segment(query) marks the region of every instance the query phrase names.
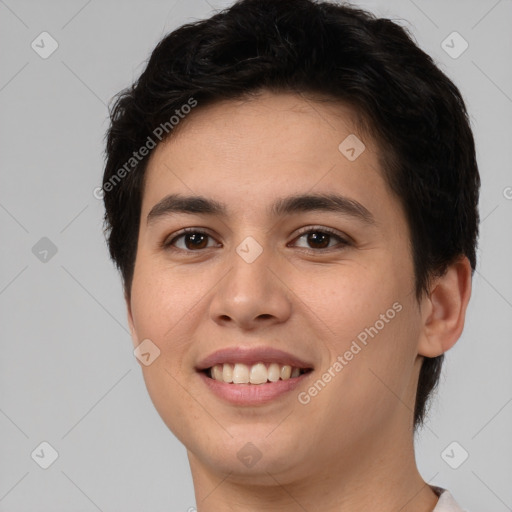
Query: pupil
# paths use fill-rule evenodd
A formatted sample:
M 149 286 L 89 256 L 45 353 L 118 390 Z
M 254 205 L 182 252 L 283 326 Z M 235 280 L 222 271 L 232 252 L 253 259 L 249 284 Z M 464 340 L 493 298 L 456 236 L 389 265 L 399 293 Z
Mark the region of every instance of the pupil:
M 192 241 L 193 246 L 197 248 L 201 248 L 197 243 L 201 237 L 204 244 L 205 235 L 196 233 L 193 234 L 189 234 L 186 236 L 186 240 L 189 241 L 193 240 Z M 191 248 L 188 245 L 187 243 L 187 248 Z
M 308 243 L 317 244 L 321 243 L 320 244 L 323 248 L 326 244 L 322 244 L 322 240 L 324 243 L 328 238 L 330 235 L 322 233 L 313 233 L 309 234 L 308 239 Z M 320 243 L 319 241 L 320 238 Z

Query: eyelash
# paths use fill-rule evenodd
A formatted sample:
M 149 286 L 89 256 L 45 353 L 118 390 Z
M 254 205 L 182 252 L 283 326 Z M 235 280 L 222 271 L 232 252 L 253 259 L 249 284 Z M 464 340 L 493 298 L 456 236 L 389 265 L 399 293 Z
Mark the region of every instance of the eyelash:
M 334 247 L 319 249 L 298 248 L 308 253 L 329 252 L 332 250 L 340 250 L 352 244 L 348 239 L 343 237 L 336 231 L 330 228 L 318 226 L 314 226 L 306 228 L 298 233 L 294 241 L 299 239 L 304 235 L 312 233 L 318 233 L 327 234 L 338 239 L 339 242 L 338 247 L 334 246 Z M 190 233 L 197 234 L 201 234 L 213 238 L 210 234 L 197 228 L 185 228 L 179 232 L 170 240 L 167 238 L 162 242 L 161 247 L 166 250 L 176 252 L 182 252 L 189 253 L 200 252 L 209 248 L 195 250 L 183 249 L 173 247 L 173 245 L 177 240 Z

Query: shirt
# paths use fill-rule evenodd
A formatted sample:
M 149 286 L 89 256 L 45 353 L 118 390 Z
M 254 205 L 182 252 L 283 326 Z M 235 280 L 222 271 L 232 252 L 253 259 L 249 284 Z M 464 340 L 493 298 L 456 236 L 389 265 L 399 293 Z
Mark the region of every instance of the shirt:
M 438 503 L 432 512 L 465 512 L 457 503 L 453 497 L 448 490 L 443 489 L 439 487 L 431 486 L 433 490 L 439 497 Z

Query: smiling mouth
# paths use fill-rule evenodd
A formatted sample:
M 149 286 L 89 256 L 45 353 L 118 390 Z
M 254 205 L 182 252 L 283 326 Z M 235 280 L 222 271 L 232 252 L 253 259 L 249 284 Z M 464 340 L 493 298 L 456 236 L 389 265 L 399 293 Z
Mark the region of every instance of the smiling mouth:
M 239 384 L 252 384 L 257 385 L 276 382 L 280 380 L 288 380 L 297 378 L 306 373 L 312 372 L 312 368 L 300 368 L 291 366 L 286 364 L 257 362 L 257 364 L 249 365 L 242 363 L 230 363 L 218 364 L 201 371 L 210 378 L 217 381 L 236 385 Z

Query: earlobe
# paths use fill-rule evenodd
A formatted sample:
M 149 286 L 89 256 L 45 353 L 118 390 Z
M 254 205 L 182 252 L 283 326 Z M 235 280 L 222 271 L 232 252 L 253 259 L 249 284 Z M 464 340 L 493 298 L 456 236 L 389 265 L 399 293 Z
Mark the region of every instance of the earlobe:
M 465 255 L 449 266 L 444 274 L 433 281 L 429 297 L 425 297 L 422 304 L 423 330 L 418 348 L 419 355 L 432 358 L 440 355 L 450 349 L 460 337 L 464 326 L 466 312 L 471 292 L 471 264 Z

